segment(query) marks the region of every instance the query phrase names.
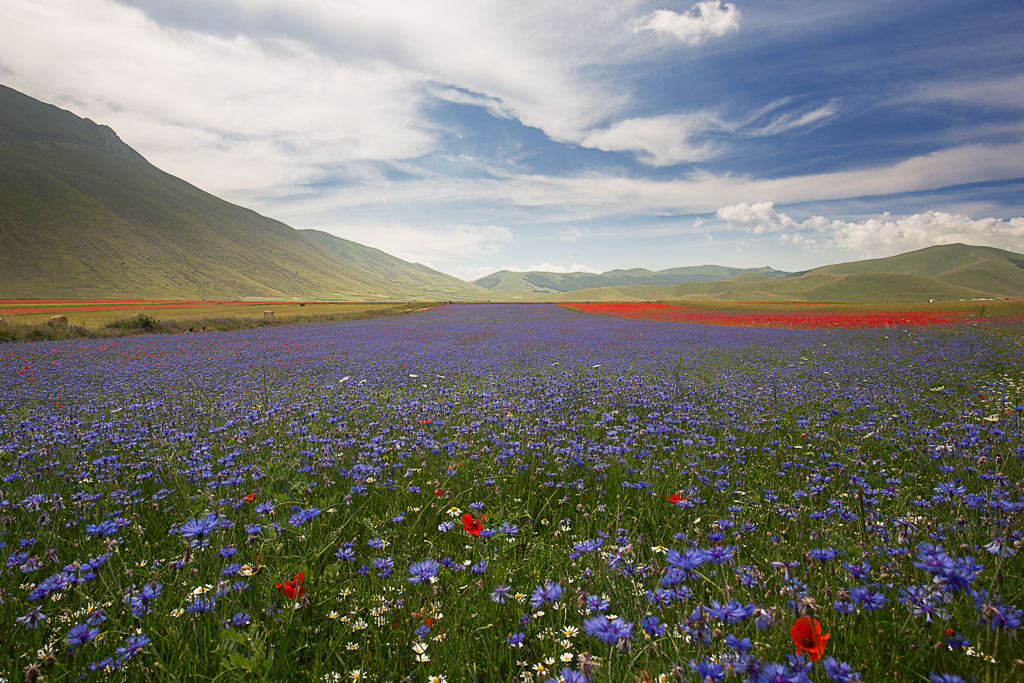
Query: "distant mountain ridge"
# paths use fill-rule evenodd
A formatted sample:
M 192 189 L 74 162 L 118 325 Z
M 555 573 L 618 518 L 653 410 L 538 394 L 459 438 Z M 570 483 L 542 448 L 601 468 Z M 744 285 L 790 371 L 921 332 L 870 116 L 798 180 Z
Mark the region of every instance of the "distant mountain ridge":
M 649 301 L 691 299 L 716 299 L 724 301 L 776 301 L 843 302 L 926 301 L 932 299 L 982 299 L 1024 296 L 1024 255 L 991 247 L 952 244 L 934 246 L 890 257 L 829 265 L 784 277 L 768 278 L 756 273 L 748 273 L 715 282 L 696 282 L 666 286 L 617 286 L 578 290 L 559 294 L 556 298 L 562 301 Z
M 770 267 L 750 268 L 735 268 L 713 265 L 679 267 L 656 271 L 641 268 L 612 270 L 601 273 L 578 272 L 562 273 L 539 271 L 522 272 L 503 270 L 473 281 L 475 285 L 496 292 L 530 292 L 559 293 L 608 286 L 662 285 L 673 285 L 694 282 L 708 282 L 719 281 L 750 273 L 761 275 L 768 278 L 783 277 L 790 274 Z
M 301 231 L 220 199 L 154 167 L 108 128 L 0 85 L 0 298 L 97 298 L 129 296 L 139 298 L 212 298 L 415 299 L 484 298 L 487 293 L 451 276 L 398 259 L 384 252 L 315 231 Z

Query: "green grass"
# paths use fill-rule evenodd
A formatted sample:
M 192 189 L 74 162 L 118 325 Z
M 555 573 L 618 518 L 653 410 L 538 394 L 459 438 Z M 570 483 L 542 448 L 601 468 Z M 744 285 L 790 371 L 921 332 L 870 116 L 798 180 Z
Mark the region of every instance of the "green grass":
M 112 337 L 148 333 L 178 334 L 190 330 L 224 331 L 269 326 L 366 319 L 414 313 L 434 305 L 422 302 L 404 303 L 358 304 L 309 303 L 305 304 L 227 304 L 175 309 L 148 309 L 144 306 L 115 310 L 87 311 L 62 311 L 55 313 L 68 318 L 68 325 L 49 323 L 54 313 L 36 313 L 6 314 L 0 325 L 0 341 L 26 341 L 83 337 Z M 273 311 L 274 316 L 266 317 L 264 311 Z

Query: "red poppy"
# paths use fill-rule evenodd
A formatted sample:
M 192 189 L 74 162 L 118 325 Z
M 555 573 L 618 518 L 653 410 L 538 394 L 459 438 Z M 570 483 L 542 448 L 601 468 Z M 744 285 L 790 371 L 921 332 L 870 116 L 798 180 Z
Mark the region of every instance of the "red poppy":
M 436 496 L 441 496 L 445 494 L 446 493 L 445 489 L 441 488 L 436 488 L 434 494 Z
M 274 586 L 284 595 L 290 599 L 295 599 L 302 596 L 306 587 L 303 585 L 304 571 L 299 571 L 291 581 L 286 581 L 283 585 L 279 583 Z
M 243 500 L 246 502 L 252 502 L 257 494 L 254 492 L 244 496 Z
M 669 496 L 669 501 L 673 504 L 677 504 L 681 502 L 685 502 L 687 499 L 683 497 L 678 493 L 674 493 Z
M 795 621 L 790 630 L 790 635 L 797 648 L 796 654 L 807 653 L 812 662 L 819 660 L 823 653 L 830 634 L 822 634 L 820 621 L 809 616 L 802 616 Z
M 469 533 L 479 536 L 484 527 L 481 522 L 473 518 L 472 514 L 467 512 L 462 515 L 462 520 L 465 530 Z

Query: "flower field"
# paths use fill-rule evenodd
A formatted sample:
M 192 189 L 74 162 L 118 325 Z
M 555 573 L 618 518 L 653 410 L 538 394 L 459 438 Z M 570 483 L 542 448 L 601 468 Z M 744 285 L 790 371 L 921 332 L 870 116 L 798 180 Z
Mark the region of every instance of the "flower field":
M 0 344 L 0 679 L 66 681 L 641 681 L 1011 681 L 1024 679 L 1022 509 L 1024 505 L 1024 326 L 1021 322 L 816 329 L 728 326 L 584 314 L 554 305 L 449 305 L 402 317 L 213 333 Z
M 567 305 L 582 312 L 628 318 L 719 325 L 763 327 L 814 328 L 850 328 L 881 327 L 897 325 L 928 325 L 960 323 L 970 321 L 969 313 L 965 311 L 942 310 L 929 312 L 911 311 L 864 312 L 811 311 L 761 311 L 755 312 L 724 310 L 709 310 L 702 308 L 656 303 L 576 303 Z M 800 305 L 793 302 L 784 302 L 788 306 Z

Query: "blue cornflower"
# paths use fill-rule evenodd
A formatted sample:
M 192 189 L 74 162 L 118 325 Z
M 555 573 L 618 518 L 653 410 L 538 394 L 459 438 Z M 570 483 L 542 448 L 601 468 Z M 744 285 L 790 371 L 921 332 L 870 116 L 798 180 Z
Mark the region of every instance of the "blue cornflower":
M 881 592 L 876 592 L 869 588 L 861 586 L 850 588 L 849 593 L 852 598 L 863 606 L 866 610 L 871 611 L 879 609 L 885 605 L 887 601 L 885 594 Z
M 625 621 L 621 616 L 611 621 L 602 614 L 583 621 L 584 632 L 602 641 L 611 644 L 627 641 L 631 638 L 634 623 Z
M 537 585 L 531 595 L 530 604 L 536 609 L 546 602 L 554 603 L 561 597 L 563 590 L 559 584 L 548 581 L 543 585 Z
M 604 612 L 610 606 L 610 602 L 599 594 L 588 594 L 585 598 L 585 606 L 587 610 L 598 612 Z
M 801 683 L 807 680 L 805 676 L 801 676 L 789 670 L 785 665 L 777 663 L 766 663 L 756 679 L 757 683 Z
M 99 628 L 91 628 L 86 624 L 78 624 L 70 629 L 65 638 L 65 642 L 72 648 L 82 645 L 93 640 L 99 633 Z
M 853 683 L 860 680 L 860 675 L 852 669 L 849 664 L 842 662 L 831 656 L 822 660 L 823 667 L 826 673 L 831 679 L 840 683 Z
M 472 572 L 478 574 L 482 574 L 486 572 L 488 564 L 488 560 L 481 560 L 475 564 L 470 567 Z
M 671 565 L 682 571 L 688 571 L 694 569 L 708 560 L 708 556 L 701 548 L 692 548 L 682 552 L 670 548 L 666 552 L 666 561 Z
M 183 523 L 179 528 L 179 532 L 184 537 L 191 540 L 193 545 L 206 540 L 206 537 L 215 531 L 220 527 L 220 520 L 215 513 L 210 513 L 203 517 L 197 518 L 192 518 Z
M 582 673 L 568 667 L 564 667 L 558 671 L 561 683 L 589 683 L 589 679 Z
M 412 576 L 407 580 L 412 583 L 428 582 L 433 578 L 441 565 L 435 560 L 429 558 L 413 563 L 409 568 L 409 572 Z
M 525 633 L 521 632 L 516 632 L 518 633 L 511 634 L 506 638 L 506 642 L 513 647 L 517 647 L 521 648 L 525 639 Z
M 974 599 L 974 606 L 979 612 L 982 620 L 990 629 L 1017 630 L 1021 625 L 1021 620 L 1024 616 L 1024 612 L 1012 605 L 998 602 L 993 595 L 991 600 L 985 590 L 980 590 Z
M 698 662 L 691 662 L 690 667 L 695 671 L 701 681 L 717 681 L 724 680 L 726 675 L 724 667 L 720 664 L 712 661 L 708 658 Z
M 138 634 L 130 637 L 125 646 L 117 648 L 116 653 L 124 660 L 129 659 L 139 654 L 143 648 L 151 643 L 150 637 L 144 634 Z
M 659 618 L 655 616 L 645 616 L 640 622 L 642 629 L 648 634 L 655 637 L 662 635 L 666 632 L 667 626 L 661 622 Z
M 289 518 L 289 523 L 293 526 L 300 526 L 305 523 L 312 520 L 320 514 L 320 508 L 316 507 L 312 507 L 299 510 Z
M 490 598 L 495 602 L 501 604 L 505 604 L 506 600 L 509 596 L 509 586 L 499 584 L 490 594 Z
M 257 504 L 255 508 L 256 513 L 261 516 L 272 512 L 275 507 L 273 502 L 269 501 L 264 501 Z
M 582 541 L 574 544 L 574 549 L 580 553 L 589 553 L 594 552 L 600 548 L 604 542 L 604 538 L 598 537 L 598 538 Z
M 355 555 L 352 547 L 348 546 L 344 546 L 338 550 L 335 554 L 335 558 L 351 561 L 355 561 Z
M 955 674 L 931 672 L 929 676 L 930 683 L 966 683 L 965 679 Z
M 735 623 L 743 620 L 752 615 L 756 607 L 752 602 L 745 605 L 736 601 L 729 601 L 723 605 L 712 599 L 710 607 L 705 608 L 708 614 L 727 623 Z
M 744 653 L 752 649 L 753 645 L 751 639 L 747 637 L 739 638 L 732 634 L 728 634 L 726 637 L 725 642 L 728 647 L 740 653 Z
M 15 621 L 23 625 L 24 629 L 36 629 L 40 623 L 45 621 L 49 618 L 45 614 L 41 612 L 41 608 L 37 606 L 30 609 L 24 616 L 15 618 Z
M 90 535 L 102 535 L 109 536 L 117 533 L 119 527 L 117 525 L 113 520 L 104 520 L 97 524 L 86 524 L 86 533 Z
M 928 573 L 944 575 L 954 567 L 953 560 L 945 553 L 941 547 L 927 543 L 923 543 L 918 546 L 917 553 L 918 561 L 914 562 L 914 567 L 930 572 Z
M 814 558 L 823 561 L 830 561 L 839 556 L 843 552 L 839 549 L 833 548 L 821 548 L 819 549 L 812 549 L 808 551 L 809 555 Z
M 508 524 L 507 522 L 504 522 L 498 527 L 497 531 L 507 535 L 515 535 L 519 532 L 518 526 Z
M 232 624 L 237 627 L 243 626 L 249 623 L 250 619 L 250 615 L 247 613 L 241 611 L 237 611 L 233 616 L 231 620 Z
M 222 568 L 221 573 L 228 576 L 233 575 L 237 573 L 241 570 L 241 564 L 237 563 L 229 563 Z
M 259 535 L 262 529 L 262 525 L 258 523 L 252 523 L 245 526 L 244 529 L 247 534 L 251 536 Z
M 975 561 L 972 556 L 965 556 L 967 557 L 954 559 L 952 568 L 946 571 L 944 575 L 946 585 L 955 590 L 961 590 L 966 591 L 970 585 L 984 569 L 984 565 Z
M 387 577 L 391 572 L 394 565 L 394 561 L 392 557 L 388 556 L 389 557 L 375 558 L 372 561 L 373 566 L 378 570 L 377 576 L 383 578 Z
M 721 564 L 733 560 L 737 547 L 735 546 L 715 546 L 704 551 L 709 559 L 710 559 L 716 564 Z
M 377 550 L 382 549 L 387 545 L 387 541 L 378 537 L 374 537 L 367 542 L 367 544 L 370 548 L 377 549 Z
M 209 612 L 214 608 L 216 599 L 215 597 L 207 598 L 199 596 L 193 599 L 186 607 L 186 611 L 190 613 L 205 613 Z

